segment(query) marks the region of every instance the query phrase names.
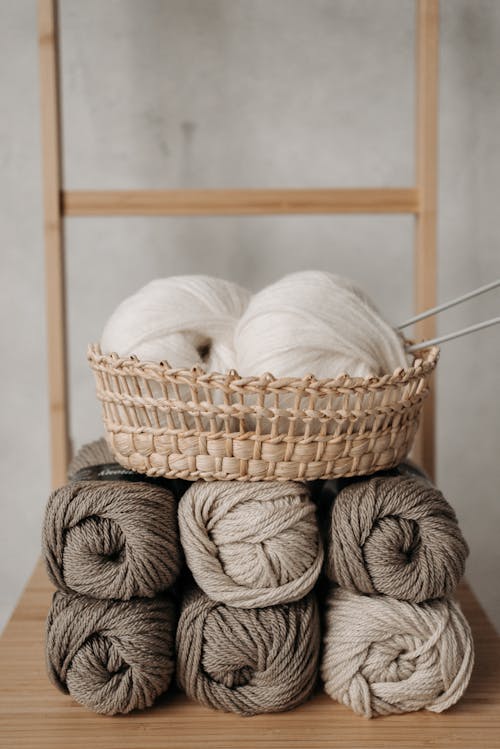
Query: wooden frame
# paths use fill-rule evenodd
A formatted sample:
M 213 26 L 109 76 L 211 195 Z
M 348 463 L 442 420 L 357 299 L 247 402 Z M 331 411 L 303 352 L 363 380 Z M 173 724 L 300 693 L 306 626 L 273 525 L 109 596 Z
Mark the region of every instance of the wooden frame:
M 41 111 L 43 166 L 44 228 L 46 283 L 47 339 L 51 444 L 51 475 L 53 487 L 64 483 L 70 457 L 69 434 L 66 320 L 63 225 L 61 203 L 61 183 L 62 179 L 59 84 L 57 52 L 57 32 L 56 1 L 39 0 L 39 32 Z
M 93 191 L 63 190 L 61 182 L 61 156 L 62 150 L 58 64 L 57 0 L 38 0 L 41 85 L 41 107 L 44 189 L 44 224 L 46 272 L 50 416 L 52 467 L 52 481 L 55 486 L 64 482 L 70 453 L 68 401 L 63 225 L 65 217 L 99 215 L 257 215 L 268 214 L 405 213 L 415 216 L 415 308 L 417 312 L 434 305 L 436 300 L 436 201 L 438 40 L 438 0 L 416 0 L 416 184 L 414 188 L 330 189 L 258 189 Z M 416 448 L 420 461 L 430 474 L 434 474 L 435 447 L 434 400 L 432 396 L 427 401 Z M 436 330 L 433 318 L 419 323 L 418 336 L 431 338 Z
M 417 190 L 411 188 L 389 189 L 207 189 L 116 191 L 66 191 L 62 193 L 62 212 L 64 216 L 131 215 L 151 216 L 208 215 L 233 215 L 378 213 L 419 213 L 418 195 Z

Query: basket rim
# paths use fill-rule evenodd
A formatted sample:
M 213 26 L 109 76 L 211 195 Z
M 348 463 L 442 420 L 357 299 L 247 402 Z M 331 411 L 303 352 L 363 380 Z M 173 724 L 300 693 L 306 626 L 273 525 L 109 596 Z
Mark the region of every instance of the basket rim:
M 329 389 L 341 387 L 347 389 L 357 389 L 367 387 L 375 389 L 389 385 L 401 384 L 430 373 L 436 366 L 440 353 L 440 348 L 434 345 L 415 353 L 412 366 L 405 368 L 399 367 L 391 374 L 366 377 L 352 377 L 346 373 L 338 375 L 333 378 L 316 378 L 312 373 L 301 377 L 277 377 L 268 372 L 259 375 L 242 377 L 236 370 L 232 369 L 225 373 L 207 372 L 202 368 L 197 366 L 190 368 L 172 368 L 167 361 L 158 362 L 142 361 L 135 355 L 121 356 L 114 352 L 103 353 L 99 343 L 90 343 L 87 350 L 87 358 L 92 368 L 120 370 L 122 375 L 136 375 L 146 377 L 154 376 L 158 380 L 176 380 L 191 384 L 228 386 L 268 388 L 273 390 L 289 387 L 295 389 Z M 405 338 L 405 345 L 410 345 L 412 341 Z

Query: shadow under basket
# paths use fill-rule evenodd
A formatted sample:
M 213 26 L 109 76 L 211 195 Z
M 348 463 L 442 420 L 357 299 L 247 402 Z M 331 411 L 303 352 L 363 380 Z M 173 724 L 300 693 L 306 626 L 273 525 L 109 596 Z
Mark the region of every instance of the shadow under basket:
M 102 353 L 98 345 L 90 345 L 87 357 L 95 376 L 97 395 L 102 404 L 106 438 L 117 461 L 127 468 L 152 476 L 192 480 L 299 481 L 368 474 L 397 465 L 406 457 L 413 443 L 423 402 L 429 390 L 429 380 L 438 360 L 439 350 L 436 346 L 418 352 L 411 367 L 381 377 L 355 378 L 343 375 L 331 380 L 318 380 L 311 376 L 303 378 L 276 378 L 269 374 L 258 377 L 240 377 L 234 370 L 225 374 L 207 373 L 199 369 L 172 369 L 165 363 L 142 362 L 135 358 Z

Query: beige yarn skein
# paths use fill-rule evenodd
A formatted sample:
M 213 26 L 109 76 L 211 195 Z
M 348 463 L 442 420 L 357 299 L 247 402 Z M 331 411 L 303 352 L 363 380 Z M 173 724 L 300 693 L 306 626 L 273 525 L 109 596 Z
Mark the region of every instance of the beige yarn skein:
M 343 587 L 363 593 L 377 593 L 408 601 L 421 602 L 451 594 L 463 575 L 468 548 L 458 525 L 455 513 L 440 491 L 424 477 L 407 476 L 380 476 L 348 484 L 339 492 L 332 506 L 326 570 L 329 577 Z
M 321 674 L 327 694 L 359 714 L 368 717 L 426 709 L 435 712 L 441 712 L 456 703 L 464 693 L 469 681 L 473 665 L 473 643 L 470 628 L 458 604 L 452 600 L 443 599 L 421 604 L 414 604 L 382 596 L 365 596 L 341 588 L 331 589 L 328 595 Z
M 299 600 L 312 589 L 320 573 L 323 557 L 323 550 L 318 530 L 315 504 L 311 501 L 309 490 L 303 484 L 291 482 L 272 482 L 250 483 L 225 481 L 209 483 L 200 481 L 193 484 L 182 497 L 178 512 L 181 540 L 187 563 L 198 585 L 213 600 L 244 608 L 262 607 Z
M 190 698 L 216 709 L 249 715 L 289 710 L 304 701 L 310 696 L 317 680 L 320 641 L 319 619 L 315 596 L 311 594 L 294 603 L 254 609 L 233 608 L 212 600 L 197 588 L 188 593 L 183 601 L 177 631 L 177 677 L 179 684 Z

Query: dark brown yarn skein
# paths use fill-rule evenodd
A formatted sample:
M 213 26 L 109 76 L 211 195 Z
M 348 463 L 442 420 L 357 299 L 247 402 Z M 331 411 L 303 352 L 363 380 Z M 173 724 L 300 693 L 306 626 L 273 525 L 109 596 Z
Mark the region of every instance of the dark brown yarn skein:
M 458 525 L 455 513 L 442 494 L 425 478 L 408 475 L 395 476 L 380 476 L 349 484 L 340 490 L 331 509 L 326 570 L 329 578 L 345 588 L 367 594 L 382 594 L 398 599 L 418 603 L 448 595 L 455 589 L 464 571 L 468 548 Z
M 177 631 L 177 681 L 190 698 L 216 709 L 248 715 L 289 710 L 306 700 L 310 695 L 317 680 L 320 639 L 318 610 L 314 595 L 310 594 L 300 601 L 262 608 L 242 609 L 215 602 L 197 588 L 187 593 L 182 604 Z
M 53 683 L 64 692 L 69 692 L 76 701 L 95 712 L 111 715 L 149 707 L 159 695 L 168 689 L 175 667 L 174 647 L 176 618 L 176 609 L 172 599 L 164 595 L 151 599 L 136 599 L 128 601 L 97 600 L 84 596 L 55 592 L 47 621 L 46 655 L 49 675 Z
M 97 598 L 111 598 L 127 600 L 133 597 L 151 597 L 171 587 L 180 573 L 182 559 L 177 520 L 177 503 L 173 495 L 166 487 L 139 480 L 134 475 L 133 480 L 74 480 L 53 492 L 48 501 L 43 525 L 42 544 L 48 574 L 55 585 L 62 591 L 84 594 Z M 79 471 L 106 457 L 106 448 L 102 440 L 84 447 L 72 465 L 73 472 L 76 466 Z M 113 465 L 107 471 L 113 476 Z

